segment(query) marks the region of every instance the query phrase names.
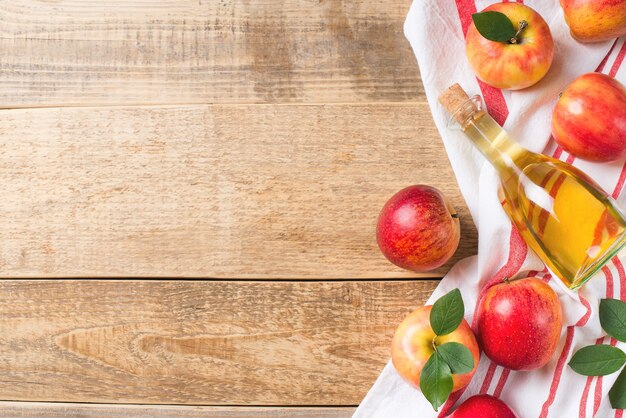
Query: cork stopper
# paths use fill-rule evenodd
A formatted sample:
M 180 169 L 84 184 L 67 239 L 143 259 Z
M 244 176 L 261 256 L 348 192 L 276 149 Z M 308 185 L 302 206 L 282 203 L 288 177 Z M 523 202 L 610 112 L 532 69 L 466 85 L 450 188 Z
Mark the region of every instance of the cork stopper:
M 439 97 L 439 101 L 442 105 L 454 119 L 458 123 L 462 126 L 466 123 L 471 114 L 476 110 L 474 106 L 468 106 L 469 96 L 457 82 L 443 92 Z

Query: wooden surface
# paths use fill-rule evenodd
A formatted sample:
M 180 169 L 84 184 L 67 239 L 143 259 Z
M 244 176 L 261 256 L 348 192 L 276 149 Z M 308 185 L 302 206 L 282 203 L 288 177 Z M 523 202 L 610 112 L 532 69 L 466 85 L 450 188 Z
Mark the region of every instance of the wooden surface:
M 292 278 L 368 278 L 416 276 L 390 265 L 378 250 L 375 238 L 376 219 L 383 204 L 397 190 L 413 183 L 436 184 L 460 209 L 464 238 L 455 261 L 474 250 L 476 242 L 473 228 L 435 131 L 428 127 L 432 120 L 426 103 L 381 106 L 369 105 L 235 105 L 16 110 L 4 111 L 0 123 L 0 183 L 4 185 L 0 202 L 0 273 L 6 277 L 98 277 L 117 276 L 156 277 Z M 446 271 L 450 264 L 423 277 Z
M 274 418 L 349 418 L 356 408 L 350 407 L 218 407 L 196 406 L 156 406 L 103 404 L 49 403 L 19 402 L 0 402 L 0 409 L 5 417 L 40 418 L 81 418 L 85 417 L 114 418 L 214 418 L 244 418 L 251 417 Z
M 476 235 L 429 112 L 413 54 L 401 31 L 411 0 L 53 0 L 0 1 L 0 138 L 0 387 L 0 416 L 49 417 L 200 417 L 349 417 L 386 363 L 391 335 L 403 316 L 424 301 L 453 262 L 476 252 Z M 461 248 L 449 264 L 427 275 L 412 275 L 387 263 L 377 250 L 374 233 L 377 214 L 386 199 L 402 187 L 421 182 L 436 186 L 451 198 L 463 218 Z
M 402 26 L 410 2 L 406 0 L 257 0 L 251 1 L 219 0 L 129 0 L 113 1 L 91 0 L 61 0 L 49 1 L 22 0 L 0 2 L 0 50 L 4 50 L 0 74 L 3 106 L 175 103 L 352 102 L 367 102 L 415 100 L 422 91 L 417 75 L 414 57 L 402 34 Z
M 0 365 L 0 398 L 16 400 L 116 402 L 129 403 L 235 405 L 355 405 L 363 397 L 388 357 L 388 343 L 397 323 L 411 310 L 423 304 L 437 282 L 429 281 L 321 282 L 140 281 L 82 280 L 27 281 L 2 281 L 0 288 Z

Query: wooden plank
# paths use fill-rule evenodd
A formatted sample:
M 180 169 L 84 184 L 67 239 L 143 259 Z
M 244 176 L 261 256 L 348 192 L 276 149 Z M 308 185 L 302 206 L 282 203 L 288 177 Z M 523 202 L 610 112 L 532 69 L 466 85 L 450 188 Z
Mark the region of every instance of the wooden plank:
M 284 282 L 81 280 L 4 280 L 0 285 L 0 400 L 13 400 L 112 403 L 238 405 L 357 405 L 388 360 L 390 339 L 396 326 L 407 313 L 424 302 L 438 281 Z
M 355 412 L 355 407 L 235 407 L 180 406 L 160 405 L 149 406 L 145 405 L 85 404 L 57 403 L 11 402 L 0 402 L 0 414 L 5 417 L 62 418 L 84 418 L 88 417 L 109 418 L 178 418 L 204 418 L 208 417 L 231 418 L 263 417 L 272 418 L 348 418 Z
M 36 1 L 38 0 L 0 1 L 0 48 L 3 52 L 0 75 L 0 95 L 4 107 L 18 107 L 60 105 L 198 103 L 414 101 L 422 92 L 415 59 L 402 32 L 403 22 L 411 0 L 372 1 L 368 0 L 264 0 L 260 1 L 212 0 L 134 0 L 130 1 L 74 0 Z
M 392 266 L 382 257 L 375 242 L 375 225 L 380 208 L 393 193 L 409 184 L 424 183 L 436 186 L 452 199 L 462 218 L 463 240 L 453 262 L 476 251 L 476 234 L 425 103 L 389 106 L 357 105 L 248 105 L 16 110 L 3 111 L 0 120 L 0 184 L 4 185 L 0 201 L 0 275 L 4 277 L 181 277 L 256 278 L 369 278 L 418 276 Z M 423 276 L 443 275 L 450 265 Z

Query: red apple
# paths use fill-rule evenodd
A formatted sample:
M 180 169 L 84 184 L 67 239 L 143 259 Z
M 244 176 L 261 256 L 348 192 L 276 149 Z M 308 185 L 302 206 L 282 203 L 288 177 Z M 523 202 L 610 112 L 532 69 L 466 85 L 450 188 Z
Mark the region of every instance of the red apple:
M 497 398 L 486 394 L 481 395 L 477 395 L 469 398 L 458 407 L 448 418 L 518 418 L 518 415 L 505 403 Z
M 453 374 L 453 392 L 465 387 L 470 381 L 477 368 L 480 356 L 479 348 L 475 337 L 467 321 L 463 320 L 457 329 L 447 335 L 437 336 L 432 329 L 430 323 L 430 313 L 432 306 L 424 306 L 409 314 L 398 327 L 393 338 L 391 354 L 393 364 L 398 373 L 408 382 L 419 389 L 420 375 L 423 368 L 437 346 L 450 342 L 457 342 L 468 348 L 473 355 L 474 367 L 472 371 L 464 374 Z
M 481 298 L 476 314 L 477 324 L 476 330 L 479 343 L 485 354 L 497 364 L 515 370 L 530 370 L 542 367 L 551 359 L 557 347 L 563 323 L 561 306 L 557 296 L 550 286 L 543 281 L 535 278 L 525 278 L 520 280 L 508 281 L 490 287 Z
M 382 252 L 388 260 L 400 267 L 418 272 L 428 271 L 436 268 L 447 262 L 457 249 L 460 238 L 460 226 L 458 217 L 453 207 L 440 191 L 432 187 L 424 185 L 415 185 L 403 189 L 390 198 L 381 211 L 377 226 L 377 242 Z
M 512 2 L 492 4 L 482 11 L 499 12 L 507 16 L 519 34 L 509 40 L 501 42 L 489 40 L 481 35 L 473 22 L 469 27 L 466 36 L 466 54 L 473 70 L 477 77 L 488 84 L 497 88 L 515 90 L 526 88 L 536 83 L 544 77 L 550 68 L 553 59 L 554 45 L 550 30 L 544 19 L 533 9 L 520 3 Z M 526 22 L 526 26 L 520 30 L 520 25 L 522 21 Z
M 566 21 L 574 38 L 582 42 L 594 42 L 610 40 L 626 34 L 626 0 L 561 0 L 560 2 L 563 9 Z
M 626 152 L 626 88 L 616 80 L 609 76 L 599 73 L 589 73 L 581 76 L 569 85 L 558 100 L 552 116 L 552 133 L 558 144 L 571 154 L 584 159 L 601 162 L 615 160 L 624 156 Z

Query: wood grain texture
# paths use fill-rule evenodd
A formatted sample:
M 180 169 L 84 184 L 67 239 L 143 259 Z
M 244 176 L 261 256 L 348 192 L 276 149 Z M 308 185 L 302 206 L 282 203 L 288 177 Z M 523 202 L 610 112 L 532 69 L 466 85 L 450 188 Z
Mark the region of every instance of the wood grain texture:
M 152 405 L 154 406 L 134 405 L 50 403 L 22 402 L 0 402 L 0 415 L 9 418 L 17 417 L 24 418 L 87 418 L 91 417 L 104 418 L 220 418 L 246 418 L 250 417 L 273 418 L 350 418 L 356 409 L 352 407 L 230 407 L 186 406 Z
M 226 0 L 49 0 L 0 1 L 0 50 L 4 51 L 0 69 L 0 95 L 3 107 L 112 104 L 318 102 L 414 101 L 422 92 L 415 59 L 401 30 L 411 0 L 272 0 L 248 1 Z
M 391 195 L 409 184 L 428 183 L 441 189 L 459 210 L 462 220 L 462 244 L 452 262 L 476 252 L 476 235 L 437 134 L 426 103 L 388 106 L 352 105 L 245 105 L 16 110 L 4 110 L 0 119 L 0 182 L 3 186 L 0 202 L 0 275 L 4 277 L 130 277 L 303 278 L 369 278 L 418 276 L 390 265 L 379 252 L 375 239 L 375 225 L 379 210 Z M 421 275 L 426 277 L 445 273 L 451 263 L 435 272 Z
M 3 280 L 0 287 L 0 400 L 15 400 L 114 403 L 236 405 L 358 405 L 388 359 L 390 340 L 396 326 L 409 311 L 423 304 L 438 281 L 317 282 L 143 281 L 113 280 Z

